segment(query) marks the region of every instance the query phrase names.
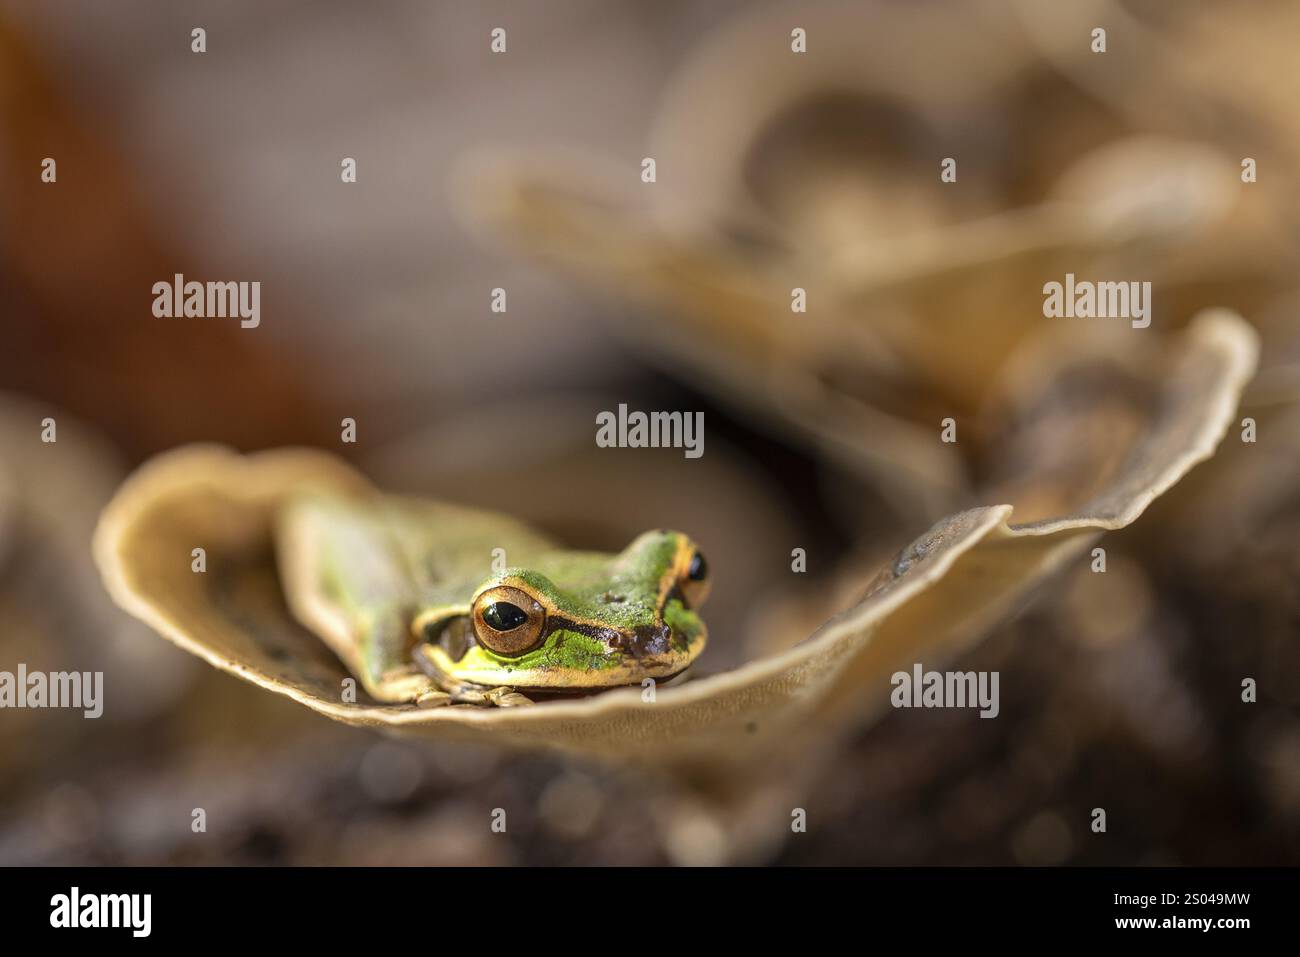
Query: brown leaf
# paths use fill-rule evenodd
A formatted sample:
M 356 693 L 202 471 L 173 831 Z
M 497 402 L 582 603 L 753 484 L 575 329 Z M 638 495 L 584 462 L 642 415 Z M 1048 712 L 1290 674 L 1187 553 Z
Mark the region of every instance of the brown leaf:
M 1101 491 L 1075 512 L 1027 525 L 1013 525 L 1010 505 L 974 508 L 943 519 L 883 570 L 861 601 L 827 623 L 810 638 L 785 652 L 680 687 L 660 689 L 655 703 L 644 703 L 636 689 L 619 690 L 576 701 L 494 710 L 451 706 L 432 710 L 340 701 L 340 683 L 347 674 L 323 644 L 293 622 L 284 606 L 273 564 L 270 519 L 287 492 L 318 482 L 361 493 L 369 486 L 351 469 L 322 452 L 288 449 L 243 457 L 220 447 L 191 445 L 160 456 L 129 479 L 103 514 L 95 541 L 96 558 L 112 596 L 127 610 L 208 663 L 345 723 L 413 734 L 558 750 L 610 759 L 714 768 L 773 760 L 775 744 L 863 717 L 886 706 L 890 674 L 917 661 L 933 662 L 966 647 L 1038 583 L 1103 531 L 1133 522 L 1147 504 L 1213 450 L 1225 431 L 1254 360 L 1254 337 L 1241 320 L 1221 312 L 1202 318 L 1178 344 L 1197 373 L 1195 389 L 1181 376 L 1166 382 L 1138 452 Z M 190 568 L 191 548 L 207 548 L 208 573 L 195 575 Z

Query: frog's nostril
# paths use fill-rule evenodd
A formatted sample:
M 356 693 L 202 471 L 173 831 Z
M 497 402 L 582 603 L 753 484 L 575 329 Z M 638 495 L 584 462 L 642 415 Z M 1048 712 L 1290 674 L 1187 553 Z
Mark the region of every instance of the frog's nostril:
M 629 650 L 638 658 L 662 655 L 668 652 L 670 647 L 671 630 L 667 624 L 661 622 L 653 625 L 644 625 L 635 627 L 631 637 Z

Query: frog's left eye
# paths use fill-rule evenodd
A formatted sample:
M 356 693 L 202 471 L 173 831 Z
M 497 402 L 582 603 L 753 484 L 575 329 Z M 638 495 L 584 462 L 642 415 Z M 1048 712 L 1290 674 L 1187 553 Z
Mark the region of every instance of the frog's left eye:
M 545 620 L 545 609 L 532 596 L 519 589 L 507 586 L 499 586 L 487 590 L 475 600 L 472 617 L 476 640 L 491 651 L 501 655 L 519 655 L 533 648 L 542 637 Z
M 687 606 L 691 608 L 698 608 L 706 599 L 709 593 L 711 585 L 708 573 L 708 565 L 702 553 L 696 550 L 692 555 L 684 575 L 678 585 Z

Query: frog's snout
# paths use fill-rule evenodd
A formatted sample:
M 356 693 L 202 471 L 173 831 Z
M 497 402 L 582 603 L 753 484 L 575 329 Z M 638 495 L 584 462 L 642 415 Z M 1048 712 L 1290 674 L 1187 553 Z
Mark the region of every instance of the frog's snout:
M 619 632 L 615 641 L 617 648 L 628 653 L 635 659 L 650 658 L 661 656 L 669 652 L 672 634 L 671 628 L 662 621 L 651 624 L 637 626 L 627 632 Z

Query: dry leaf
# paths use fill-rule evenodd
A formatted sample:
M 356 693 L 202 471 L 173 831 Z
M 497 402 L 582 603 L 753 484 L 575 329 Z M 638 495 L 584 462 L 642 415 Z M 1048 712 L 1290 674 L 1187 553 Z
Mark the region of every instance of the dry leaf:
M 1227 427 L 1255 359 L 1254 337 L 1241 319 L 1215 313 L 1200 319 L 1175 347 L 1186 351 L 1182 374 L 1173 376 L 1161 390 L 1145 435 L 1124 467 L 1079 511 L 1026 525 L 1013 524 L 1010 505 L 970 509 L 940 521 L 881 573 L 861 601 L 790 650 L 684 686 L 659 690 L 655 703 L 643 702 L 638 690 L 617 690 L 586 699 L 499 710 L 456 707 L 428 710 L 340 701 L 344 670 L 324 645 L 293 622 L 285 608 L 274 569 L 269 523 L 277 505 L 289 491 L 317 482 L 363 493 L 366 482 L 333 456 L 306 450 L 280 450 L 244 457 L 215 446 L 190 446 L 160 456 L 129 479 L 105 511 L 96 536 L 96 557 L 111 594 L 122 606 L 174 642 L 216 666 L 345 723 L 413 734 L 550 749 L 616 760 L 717 768 L 771 760 L 776 744 L 874 712 L 887 701 L 889 674 L 916 661 L 947 657 L 974 640 L 1011 605 L 1101 531 L 1126 525 L 1195 463 L 1210 455 Z M 191 548 L 207 548 L 208 572 L 191 572 Z

